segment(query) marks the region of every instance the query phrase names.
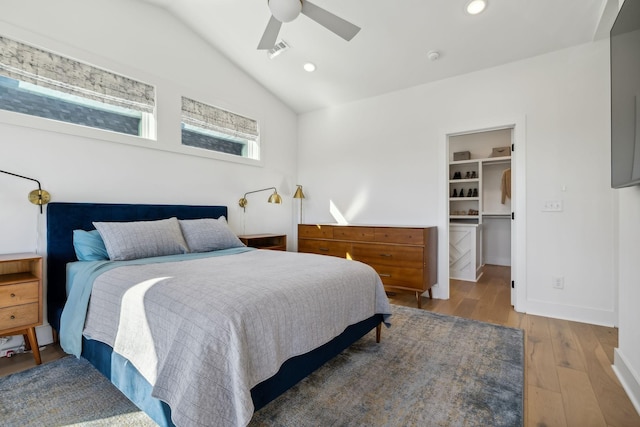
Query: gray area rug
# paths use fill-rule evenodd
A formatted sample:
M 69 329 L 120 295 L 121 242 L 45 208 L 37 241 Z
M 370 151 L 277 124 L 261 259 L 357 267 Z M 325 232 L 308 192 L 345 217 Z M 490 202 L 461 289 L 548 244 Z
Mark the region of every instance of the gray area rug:
M 393 306 L 390 330 L 383 327 L 381 344 L 376 344 L 374 334 L 370 333 L 365 337 L 255 414 L 250 426 L 395 426 L 523 426 L 524 348 L 524 334 L 521 330 L 399 306 Z
M 35 426 L 42 427 L 54 426 L 136 426 L 157 426 L 148 416 L 140 410 L 84 359 L 77 359 L 71 355 L 31 369 L 0 378 L 0 426 Z
M 393 306 L 392 328 L 383 330 L 381 343 L 376 345 L 374 332 L 369 334 L 255 414 L 249 426 L 398 426 L 523 426 L 524 331 L 405 307 Z M 87 362 L 73 357 L 66 358 L 0 379 L 0 426 L 145 426 L 154 424 Z

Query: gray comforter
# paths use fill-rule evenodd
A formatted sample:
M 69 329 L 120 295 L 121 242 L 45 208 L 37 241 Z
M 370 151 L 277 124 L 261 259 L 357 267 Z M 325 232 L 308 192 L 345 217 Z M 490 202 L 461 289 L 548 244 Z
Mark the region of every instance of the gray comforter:
M 250 389 L 262 381 L 276 374 L 282 363 L 291 357 L 305 353 L 329 341 L 344 331 L 346 327 L 378 313 L 390 314 L 390 307 L 381 282 L 375 271 L 365 264 L 331 257 L 297 253 L 256 250 L 235 255 L 155 264 L 118 267 L 100 275 L 94 283 L 83 335 L 110 344 L 115 351 L 130 360 L 153 387 L 153 396 L 167 402 L 172 410 L 172 421 L 179 426 L 245 426 L 251 419 L 253 411 Z

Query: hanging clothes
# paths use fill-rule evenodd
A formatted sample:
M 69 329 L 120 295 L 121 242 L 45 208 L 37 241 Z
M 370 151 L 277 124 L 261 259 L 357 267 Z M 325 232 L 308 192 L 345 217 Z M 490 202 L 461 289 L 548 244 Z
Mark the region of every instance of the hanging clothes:
M 505 205 L 506 197 L 511 198 L 511 169 L 509 168 L 503 171 L 501 181 L 501 203 Z

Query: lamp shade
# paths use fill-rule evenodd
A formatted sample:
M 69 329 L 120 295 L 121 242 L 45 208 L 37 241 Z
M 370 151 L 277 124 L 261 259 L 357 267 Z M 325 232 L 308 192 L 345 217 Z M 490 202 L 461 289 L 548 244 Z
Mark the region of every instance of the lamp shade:
M 294 199 L 304 199 L 305 197 L 304 193 L 303 192 L 302 187 L 301 185 L 297 185 L 297 188 L 293 196 Z
M 280 195 L 274 189 L 274 193 L 269 197 L 268 202 L 271 203 L 280 204 L 282 203 L 282 199 Z

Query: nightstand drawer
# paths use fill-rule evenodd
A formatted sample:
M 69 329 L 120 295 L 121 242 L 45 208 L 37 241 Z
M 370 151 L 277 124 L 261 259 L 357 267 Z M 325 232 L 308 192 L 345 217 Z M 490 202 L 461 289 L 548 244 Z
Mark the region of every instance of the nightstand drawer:
M 24 283 L 11 285 L 0 286 L 0 308 L 8 307 L 30 303 L 37 303 L 39 298 L 39 281 L 33 281 Z
M 399 267 L 423 268 L 424 264 L 424 252 L 422 247 L 402 246 L 378 244 L 364 244 L 354 243 L 352 249 L 353 259 L 369 264 L 388 265 Z
M 17 328 L 37 324 L 39 321 L 39 308 L 38 303 L 33 303 L 27 304 L 3 308 L 0 308 L 0 330 Z

